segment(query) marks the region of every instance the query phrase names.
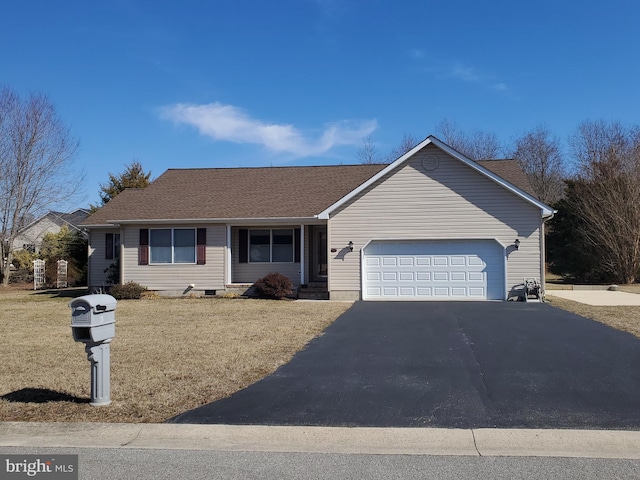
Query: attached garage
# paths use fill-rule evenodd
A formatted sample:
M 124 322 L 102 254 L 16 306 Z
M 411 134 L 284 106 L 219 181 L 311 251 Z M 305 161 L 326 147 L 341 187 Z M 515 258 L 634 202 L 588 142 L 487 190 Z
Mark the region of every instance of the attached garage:
M 468 240 L 449 240 L 397 241 L 372 241 L 363 250 L 362 260 L 363 300 L 504 300 L 506 296 L 505 269 L 505 248 L 494 239 Z

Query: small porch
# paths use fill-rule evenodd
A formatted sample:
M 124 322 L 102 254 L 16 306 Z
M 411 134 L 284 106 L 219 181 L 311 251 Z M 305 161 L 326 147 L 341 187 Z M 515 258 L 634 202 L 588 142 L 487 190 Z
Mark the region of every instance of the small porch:
M 326 224 L 311 224 L 293 225 L 280 224 L 276 225 L 227 225 L 227 247 L 225 284 L 228 290 L 235 290 L 252 284 L 269 273 L 276 272 L 288 277 L 299 291 L 315 295 L 327 293 L 328 269 L 328 255 L 327 228 Z

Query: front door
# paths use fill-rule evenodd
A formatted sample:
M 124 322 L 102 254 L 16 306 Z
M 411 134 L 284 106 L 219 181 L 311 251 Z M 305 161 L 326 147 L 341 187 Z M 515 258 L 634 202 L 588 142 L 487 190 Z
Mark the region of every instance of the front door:
M 328 269 L 327 236 L 327 230 L 326 226 L 311 226 L 310 229 L 310 251 L 311 255 L 310 264 L 310 278 L 312 282 L 326 282 L 328 275 Z

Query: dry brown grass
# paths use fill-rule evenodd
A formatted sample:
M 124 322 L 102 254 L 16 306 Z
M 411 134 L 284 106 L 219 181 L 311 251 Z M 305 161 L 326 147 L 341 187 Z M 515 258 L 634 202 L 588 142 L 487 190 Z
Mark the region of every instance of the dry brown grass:
M 593 306 L 572 301 L 558 297 L 552 296 L 547 296 L 546 300 L 552 305 L 577 314 L 594 320 L 617 329 L 628 332 L 640 338 L 640 306 Z M 640 288 L 633 290 L 636 286 L 634 284 L 630 290 L 624 287 L 620 289 L 632 293 L 636 293 L 640 292 Z
M 3 292 L 0 287 L 0 329 L 0 396 L 19 397 L 13 401 L 0 399 L 0 421 L 88 421 L 111 422 L 161 422 L 181 412 L 230 395 L 273 372 L 322 331 L 351 305 L 343 303 L 274 301 L 234 299 L 148 299 L 119 302 L 116 311 L 116 336 L 111 345 L 111 405 L 107 407 L 91 407 L 87 402 L 90 395 L 90 370 L 82 343 L 75 343 L 71 337 L 69 298 L 56 298 L 51 295 L 12 290 Z M 67 402 L 55 397 L 69 395 Z M 44 400 L 55 400 L 36 403 L 38 397 Z

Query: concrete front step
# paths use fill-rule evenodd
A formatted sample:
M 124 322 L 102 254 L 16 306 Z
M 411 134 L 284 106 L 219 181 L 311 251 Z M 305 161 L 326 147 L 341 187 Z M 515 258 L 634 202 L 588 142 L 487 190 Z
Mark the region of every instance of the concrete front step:
M 329 300 L 329 295 L 326 283 L 311 283 L 309 284 L 300 286 L 297 291 L 297 298 L 300 299 L 325 300 Z

